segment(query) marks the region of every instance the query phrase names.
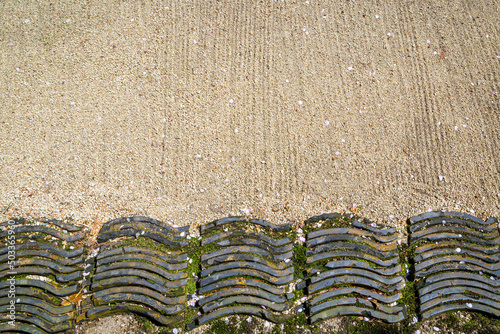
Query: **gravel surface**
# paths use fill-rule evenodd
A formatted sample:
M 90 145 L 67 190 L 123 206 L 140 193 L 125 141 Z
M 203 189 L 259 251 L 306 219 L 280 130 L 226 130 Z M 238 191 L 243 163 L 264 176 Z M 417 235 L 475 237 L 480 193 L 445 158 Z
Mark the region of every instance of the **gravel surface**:
M 352 210 L 368 218 L 401 227 L 406 218 L 431 209 L 452 209 L 484 217 L 500 215 L 500 114 L 499 110 L 500 2 L 496 1 L 314 1 L 108 1 L 23 1 L 5 0 L 0 3 L 0 221 L 11 217 L 71 219 L 92 228 L 94 236 L 105 221 L 121 216 L 144 215 L 179 225 L 197 225 L 225 216 L 245 213 L 276 223 L 300 221 L 323 212 Z
M 490 1 L 376 2 L 274 2 L 237 4 L 233 1 L 119 2 L 105 0 L 69 3 L 2 1 L 0 31 L 0 98 L 2 143 L 0 170 L 0 203 L 3 216 L 67 218 L 98 225 L 109 219 L 126 215 L 145 215 L 180 225 L 206 222 L 245 210 L 274 222 L 301 220 L 321 212 L 356 209 L 365 216 L 395 224 L 423 211 L 446 208 L 499 216 L 500 180 L 498 85 L 500 2 Z

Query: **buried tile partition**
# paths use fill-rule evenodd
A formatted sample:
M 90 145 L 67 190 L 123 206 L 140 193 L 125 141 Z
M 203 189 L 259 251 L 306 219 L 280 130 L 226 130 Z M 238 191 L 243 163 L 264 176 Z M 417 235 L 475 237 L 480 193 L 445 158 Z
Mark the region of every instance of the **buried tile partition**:
M 53 220 L 30 222 L 19 219 L 1 223 L 0 239 L 5 246 L 0 251 L 0 332 L 54 333 L 66 331 L 82 320 L 98 318 L 110 314 L 129 312 L 144 316 L 163 326 L 192 328 L 232 314 L 253 315 L 276 323 L 285 322 L 303 311 L 310 323 L 316 323 L 331 317 L 353 315 L 395 323 L 409 318 L 403 293 L 414 286 L 416 309 L 412 311 L 423 320 L 447 311 L 461 309 L 478 311 L 496 316 L 500 316 L 499 293 L 499 233 L 496 219 L 491 218 L 486 222 L 467 214 L 440 211 L 422 214 L 408 220 L 408 245 L 402 233 L 352 215 L 330 214 L 313 217 L 296 227 L 237 217 L 224 218 L 202 226 L 198 234 L 189 234 L 189 226 L 177 228 L 147 217 L 132 217 L 115 219 L 104 224 L 97 238 L 99 250 L 92 255 L 83 247 L 86 235 L 82 228 Z M 9 306 L 13 299 L 15 306 L 15 328 L 9 324 Z M 9 297 L 10 276 L 15 276 L 16 299 Z M 15 253 L 9 253 L 9 243 L 15 239 Z M 15 256 L 14 266 L 9 268 L 9 257 Z

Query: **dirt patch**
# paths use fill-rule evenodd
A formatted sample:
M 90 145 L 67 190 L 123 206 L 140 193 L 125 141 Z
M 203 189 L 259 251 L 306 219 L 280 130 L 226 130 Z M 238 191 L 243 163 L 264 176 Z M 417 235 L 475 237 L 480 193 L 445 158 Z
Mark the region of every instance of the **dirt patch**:
M 142 324 L 138 322 L 135 316 L 131 315 L 114 315 L 94 321 L 86 322 L 79 324 L 76 328 L 75 333 L 82 334 L 120 334 L 124 333 L 137 334 L 147 334 Z

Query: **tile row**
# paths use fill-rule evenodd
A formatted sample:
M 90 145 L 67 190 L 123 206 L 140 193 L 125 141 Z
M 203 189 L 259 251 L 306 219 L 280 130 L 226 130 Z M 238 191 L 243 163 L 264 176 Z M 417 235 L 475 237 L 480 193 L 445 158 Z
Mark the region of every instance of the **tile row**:
M 189 226 L 177 227 L 146 217 L 119 218 L 105 223 L 97 237 L 98 248 L 93 251 L 85 246 L 88 239 L 87 231 L 81 227 L 54 220 L 25 221 L 21 218 L 0 223 L 0 332 L 59 333 L 74 328 L 76 323 L 118 313 L 134 313 L 148 318 L 162 326 L 192 328 L 229 315 L 252 315 L 280 324 L 296 316 L 297 312 L 305 312 L 310 324 L 334 317 L 352 315 L 376 319 L 390 323 L 398 323 L 408 318 L 409 314 L 403 295 L 415 296 L 418 307 L 415 311 L 420 319 L 427 319 L 442 313 L 461 309 L 481 312 L 496 316 L 500 316 L 500 291 L 498 281 L 500 274 L 500 239 L 497 219 L 491 218 L 485 221 L 473 216 L 456 212 L 427 212 L 409 219 L 406 233 L 351 215 L 334 213 L 313 217 L 295 226 L 288 224 L 276 225 L 263 220 L 229 217 L 203 225 L 198 231 L 189 233 Z

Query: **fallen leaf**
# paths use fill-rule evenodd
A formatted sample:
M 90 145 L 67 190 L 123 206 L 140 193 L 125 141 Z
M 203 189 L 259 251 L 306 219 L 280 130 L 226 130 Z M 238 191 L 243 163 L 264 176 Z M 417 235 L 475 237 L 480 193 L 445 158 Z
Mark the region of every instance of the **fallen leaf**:
M 440 59 L 443 60 L 445 57 L 445 51 L 443 50 L 440 55 Z
M 83 296 L 83 287 L 78 293 L 71 295 L 66 299 L 65 299 L 61 302 L 61 306 L 65 306 L 78 303 L 81 299 Z

